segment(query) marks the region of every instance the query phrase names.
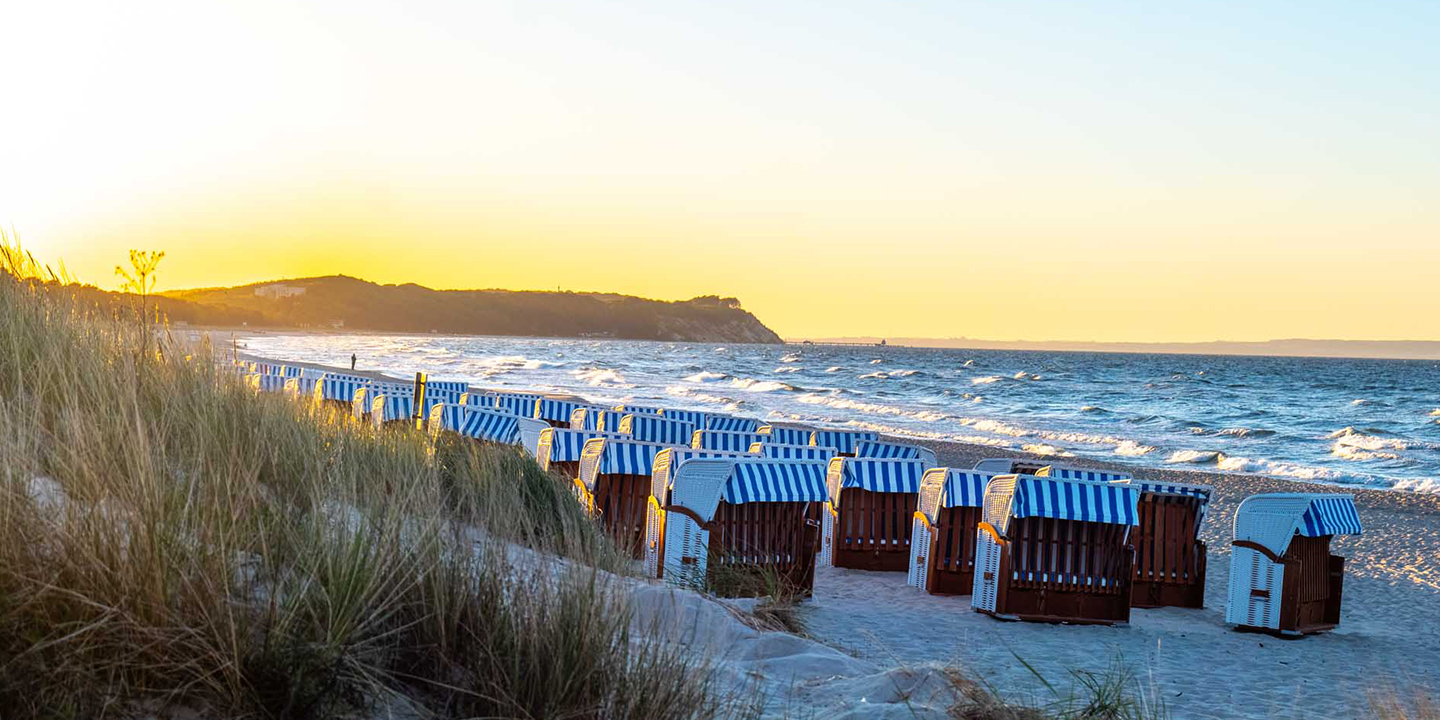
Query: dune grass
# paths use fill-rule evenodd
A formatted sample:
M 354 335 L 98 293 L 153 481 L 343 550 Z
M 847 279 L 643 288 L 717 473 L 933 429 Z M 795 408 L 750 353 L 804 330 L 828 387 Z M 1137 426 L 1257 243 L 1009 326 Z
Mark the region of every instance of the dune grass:
M 0 281 L 0 703 L 6 718 L 117 718 L 191 711 L 206 717 L 267 718 L 361 717 L 397 707 L 417 717 L 701 718 L 731 716 L 736 706 L 718 690 L 704 661 L 632 634 L 632 609 L 614 579 L 630 567 L 567 492 L 514 449 L 358 426 L 329 410 L 251 391 L 203 347 L 185 347 L 158 327 L 153 337 L 109 308 L 85 307 L 10 243 L 4 243 Z

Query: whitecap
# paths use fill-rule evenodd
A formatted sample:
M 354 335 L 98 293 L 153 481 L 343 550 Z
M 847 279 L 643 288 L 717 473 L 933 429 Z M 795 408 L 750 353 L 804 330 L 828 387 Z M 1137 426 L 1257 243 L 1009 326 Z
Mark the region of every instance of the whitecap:
M 910 370 L 897 370 L 889 373 L 890 377 L 906 377 L 913 376 L 921 371 L 916 370 Z
M 1165 460 L 1166 464 L 1205 464 L 1222 461 L 1226 458 L 1220 451 L 1182 450 L 1175 452 Z
M 1349 460 L 1361 461 L 1372 460 L 1400 460 L 1400 456 L 1394 453 L 1364 449 L 1337 441 L 1332 447 L 1331 454 L 1337 457 Z
M 719 373 L 713 372 L 703 371 L 691 375 L 684 378 L 684 381 L 700 383 L 722 379 L 728 376 L 723 373 Z
M 593 387 L 632 388 L 636 385 L 626 383 L 624 378 L 619 372 L 610 369 L 596 368 L 572 371 L 571 374 L 583 382 Z
M 1135 457 L 1142 456 L 1155 450 L 1155 447 L 1143 445 L 1130 440 L 1125 440 L 1117 445 L 1114 451 L 1116 455 Z
M 972 384 L 979 385 L 988 384 L 1000 381 L 1004 379 L 1000 376 L 986 376 L 984 377 L 974 378 L 971 380 Z
M 1440 408 L 1437 408 L 1433 410 L 1428 414 L 1431 417 L 1440 417 Z
M 832 366 L 828 368 L 823 372 L 830 373 L 839 372 L 844 369 L 840 366 Z
M 787 390 L 792 391 L 797 389 L 793 386 L 782 382 L 774 381 L 760 381 L 748 378 L 738 378 L 732 380 L 731 385 L 736 388 L 751 392 L 761 393 L 782 390 Z
M 1395 450 L 1405 450 L 1409 448 L 1409 443 L 1399 439 L 1383 438 L 1361 432 L 1352 427 L 1347 426 L 1326 436 L 1327 439 L 1335 440 L 1337 445 L 1344 445 L 1374 451 L 1390 449 Z
M 888 379 L 889 375 L 882 371 L 879 371 L 861 375 L 856 379 Z
M 1024 444 L 1021 449 L 1031 453 L 1044 456 L 1070 457 L 1074 457 L 1073 453 L 1067 452 L 1059 448 L 1046 444 Z
M 872 359 L 869 364 L 878 364 L 882 362 L 883 362 L 883 360 L 879 358 L 875 358 L 877 359 Z
M 777 373 L 792 373 L 799 372 L 804 368 L 798 367 L 779 367 L 772 372 Z
M 1393 487 L 1398 490 L 1431 494 L 1440 494 L 1440 481 L 1432 478 L 1406 478 L 1395 481 Z
M 962 418 L 960 424 L 964 426 L 971 427 L 978 430 L 1015 437 L 1023 437 L 1031 434 L 1030 430 L 1012 425 L 999 421 L 990 419 Z

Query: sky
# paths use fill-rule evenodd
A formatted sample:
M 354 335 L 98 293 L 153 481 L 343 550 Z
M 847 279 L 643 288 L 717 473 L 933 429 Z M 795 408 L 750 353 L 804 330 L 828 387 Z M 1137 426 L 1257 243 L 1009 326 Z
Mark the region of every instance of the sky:
M 735 297 L 784 337 L 886 336 L 1125 341 L 1261 340 L 1279 337 L 1440 340 L 1440 42 L 1440 3 L 1059 1 L 965 2 L 592 1 L 88 2 L 54 0 L 1 7 L 0 221 L 42 260 L 63 261 L 73 276 L 110 288 L 129 248 L 162 249 L 161 290 L 337 273 L 430 287 L 595 290 L 676 300 L 709 293 Z

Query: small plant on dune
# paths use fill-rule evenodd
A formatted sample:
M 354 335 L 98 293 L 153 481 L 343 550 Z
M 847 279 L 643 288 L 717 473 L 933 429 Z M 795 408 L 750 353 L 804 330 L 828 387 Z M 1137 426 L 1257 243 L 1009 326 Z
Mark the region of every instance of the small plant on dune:
M 1429 690 L 1422 688 L 1417 688 L 1408 694 L 1393 690 L 1376 691 L 1367 698 L 1372 716 L 1375 720 L 1440 720 L 1440 704 Z
M 158 265 L 165 255 L 164 251 L 143 251 L 132 249 L 129 252 L 130 271 L 117 265 L 114 273 L 122 279 L 121 292 L 133 295 L 136 299 L 134 305 L 137 325 L 142 333 L 140 350 L 143 354 L 148 348 L 150 334 L 154 320 L 149 300 L 158 280 L 157 273 Z
M 1006 697 L 989 684 L 973 679 L 957 667 L 947 669 L 947 677 L 962 700 L 950 709 L 950 714 L 958 720 L 1166 720 L 1168 713 L 1163 704 L 1147 695 L 1137 682 L 1132 671 L 1117 656 L 1106 670 L 1100 672 L 1081 670 L 1071 671 L 1072 686 L 1064 693 L 1045 678 L 1028 662 L 1016 654 L 1015 659 L 1025 667 L 1050 694 L 1050 699 L 1042 701 L 1020 700 Z

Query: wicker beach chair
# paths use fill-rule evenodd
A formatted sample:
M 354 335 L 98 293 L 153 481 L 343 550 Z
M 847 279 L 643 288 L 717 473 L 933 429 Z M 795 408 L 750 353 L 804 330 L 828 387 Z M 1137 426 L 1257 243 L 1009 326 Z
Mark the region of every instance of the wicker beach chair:
M 476 408 L 468 408 L 457 431 L 462 436 L 485 442 L 500 444 L 520 445 L 522 440 L 520 425 L 521 418 L 511 414 Z
M 825 467 L 822 463 L 750 459 L 691 459 L 681 464 L 674 472 L 669 504 L 663 508 L 662 529 L 663 578 L 673 585 L 703 588 L 722 596 L 751 596 L 771 592 L 776 584 L 790 592 L 808 596 L 813 590 L 820 506 L 826 495 L 824 483 Z
M 766 437 L 762 442 L 789 445 L 809 445 L 811 436 L 815 430 L 811 428 L 792 426 L 764 425 L 757 429 L 757 433 Z
M 873 432 L 836 430 L 818 430 L 810 434 L 807 444 L 819 447 L 831 447 L 836 448 L 839 455 L 846 456 L 854 456 L 857 443 L 864 440 L 878 440 L 878 434 Z
M 326 373 L 319 378 L 313 389 L 313 396 L 316 404 L 329 404 L 337 408 L 353 411 L 353 405 L 357 390 L 370 384 L 370 379 L 365 377 L 330 373 Z
M 538 394 L 501 391 L 491 391 L 484 394 L 490 399 L 486 402 L 486 406 L 521 417 L 535 417 L 536 402 L 544 396 Z
M 1339 625 L 1344 577 L 1344 558 L 1329 553 L 1330 541 L 1335 534 L 1361 534 L 1362 526 L 1352 495 L 1296 493 L 1254 495 L 1241 502 L 1235 516 L 1226 622 L 1240 629 L 1294 636 L 1326 631 Z
M 986 486 L 995 475 L 986 472 L 939 467 L 928 470 L 922 478 L 918 495 L 918 507 L 913 519 L 910 562 L 907 583 L 934 595 L 967 595 L 972 593 L 976 558 L 977 531 L 982 518 L 982 508 Z
M 983 518 L 977 533 L 976 563 L 971 602 L 975 610 L 1001 619 L 1086 624 L 1126 624 L 1129 620 L 1134 550 L 1127 542 L 1138 518 L 1139 490 L 1128 485 L 1012 475 L 995 476 L 986 487 Z
M 674 469 L 684 462 L 693 459 L 739 458 L 754 457 L 747 454 L 723 451 L 701 450 L 689 448 L 672 447 L 661 450 L 656 456 L 652 466 L 650 496 L 647 500 L 646 515 L 646 534 L 644 547 L 646 571 L 649 577 L 660 578 L 663 572 L 663 565 L 659 562 L 663 553 L 663 536 L 664 508 L 670 501 L 670 492 Z
M 431 407 L 427 417 L 426 430 L 432 437 L 438 435 L 441 431 L 459 432 L 463 425 L 466 417 L 471 408 L 461 404 L 453 404 L 441 403 Z
M 571 412 L 569 428 L 575 430 L 602 432 L 606 430 L 606 421 L 615 412 L 602 406 L 583 405 L 577 407 Z
M 704 429 L 709 430 L 755 434 L 761 426 L 761 422 L 755 419 L 722 415 L 707 415 Z
M 827 485 L 820 563 L 827 566 L 876 571 L 905 571 L 909 567 L 911 551 L 911 534 L 921 478 L 930 465 L 918 460 L 837 457 L 828 462 Z
M 688 421 L 672 420 L 662 416 L 626 414 L 620 418 L 618 425 L 613 431 L 620 434 L 627 435 L 638 441 L 659 443 L 671 445 L 689 445 L 698 426 Z
M 588 510 L 599 517 L 602 525 L 621 547 L 629 549 L 636 558 L 641 558 L 645 531 L 647 502 L 651 492 L 652 469 L 657 454 L 673 445 L 607 437 L 589 439 L 583 447 L 578 474 L 574 482 L 576 494 Z
M 692 448 L 748 453 L 751 446 L 759 442 L 760 435 L 749 432 L 710 430 L 696 430 L 692 436 L 690 444 Z
M 1132 606 L 1141 608 L 1168 607 L 1203 608 L 1208 563 L 1207 548 L 1199 536 L 1213 490 L 1211 486 L 1134 480 L 1118 481 L 1137 488 L 1141 491 L 1137 527 L 1131 543 L 1135 548 L 1135 574 L 1132 592 Z
M 937 463 L 934 451 L 921 446 L 875 440 L 859 440 L 855 446 L 855 457 L 860 458 L 893 459 L 908 459 L 919 460 L 926 463 L 933 468 Z
M 534 417 L 545 421 L 554 427 L 565 428 L 572 428 L 572 416 L 576 410 L 582 407 L 597 407 L 578 399 L 553 397 L 542 397 L 536 401 Z
M 836 448 L 802 445 L 756 442 L 750 448 L 750 453 L 773 459 L 807 460 L 828 462 L 839 454 Z
M 401 425 L 414 422 L 414 395 L 395 393 L 382 394 L 376 393 L 371 396 L 370 403 L 369 421 L 377 428 L 387 425 Z
M 542 470 L 554 472 L 572 481 L 578 477 L 580 462 L 586 442 L 597 437 L 607 437 L 613 439 L 629 439 L 623 436 L 601 432 L 552 427 L 541 431 L 537 445 L 536 459 Z
M 983 459 L 975 464 L 974 470 L 1001 475 L 1005 474 L 1038 475 L 1042 469 L 1049 468 L 1048 475 L 1059 479 L 1098 482 L 1113 482 L 1125 480 L 1131 477 L 1129 473 L 1113 471 L 1100 471 L 1053 463 L 1042 459 L 1008 458 Z

